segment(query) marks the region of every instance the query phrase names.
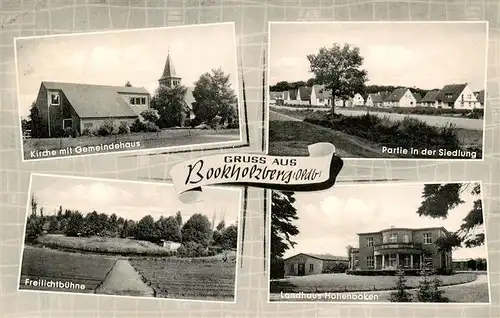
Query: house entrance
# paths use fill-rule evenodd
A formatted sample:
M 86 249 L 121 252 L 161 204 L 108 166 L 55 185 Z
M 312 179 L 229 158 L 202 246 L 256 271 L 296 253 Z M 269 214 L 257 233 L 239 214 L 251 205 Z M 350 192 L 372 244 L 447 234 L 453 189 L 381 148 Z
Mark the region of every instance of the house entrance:
M 299 263 L 298 266 L 298 276 L 304 276 L 305 274 L 305 263 Z

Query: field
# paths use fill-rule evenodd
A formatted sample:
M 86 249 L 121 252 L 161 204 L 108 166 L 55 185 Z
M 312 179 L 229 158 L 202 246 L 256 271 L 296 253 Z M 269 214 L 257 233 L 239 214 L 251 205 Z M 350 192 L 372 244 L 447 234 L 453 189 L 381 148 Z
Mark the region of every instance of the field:
M 168 298 L 185 299 L 224 300 L 233 302 L 235 295 L 236 262 L 222 262 L 215 259 L 193 259 L 189 260 L 172 258 L 166 259 L 151 258 L 147 259 L 130 259 L 132 265 L 150 285 L 156 292 L 156 297 Z
M 480 158 L 482 154 L 482 144 L 483 132 L 478 130 L 472 130 L 447 126 L 431 126 L 417 119 L 408 117 L 400 121 L 373 115 L 351 116 L 338 115 L 331 120 L 327 111 L 299 110 L 281 109 L 277 110 L 273 108 L 270 113 L 269 132 L 269 154 L 274 155 L 307 155 L 307 146 L 312 143 L 321 142 L 329 142 L 335 145 L 341 157 L 350 158 L 409 158 L 438 158 L 442 159 L 451 158 Z M 400 147 L 408 150 L 414 148 L 419 150 L 428 149 L 467 150 L 464 157 L 456 157 L 436 154 L 430 156 L 426 154 L 396 154 L 382 153 L 382 146 L 393 148 Z M 477 157 L 469 156 L 473 154 Z
M 72 254 L 41 248 L 25 246 L 23 253 L 20 283 L 20 289 L 26 289 L 49 290 L 56 291 L 93 293 L 96 288 L 103 282 L 107 274 L 116 262 L 115 258 L 96 255 L 86 255 Z M 27 278 L 33 280 L 40 280 L 67 282 L 71 282 L 75 284 L 85 284 L 85 290 L 64 289 L 56 288 L 45 288 L 26 286 L 25 281 Z
M 338 292 L 361 291 L 372 291 L 389 290 L 394 289 L 397 277 L 391 276 L 361 276 L 342 274 L 322 274 L 318 275 L 314 275 L 298 277 L 293 277 L 271 281 L 270 288 L 271 293 L 290 292 L 302 292 L 306 293 L 325 292 Z M 473 273 L 462 273 L 446 276 L 438 276 L 442 281 L 442 286 L 461 284 L 476 280 L 477 275 Z M 406 276 L 406 285 L 410 288 L 418 287 L 418 282 L 423 278 L 418 276 Z
M 37 157 L 31 155 L 31 151 L 55 150 L 57 155 L 49 157 L 61 157 L 71 155 L 83 155 L 87 154 L 118 151 L 149 149 L 188 145 L 203 144 L 216 142 L 238 141 L 240 138 L 239 129 L 226 129 L 217 131 L 209 129 L 204 130 L 198 129 L 165 129 L 159 132 L 141 133 L 131 133 L 127 135 L 119 135 L 100 137 L 93 137 L 83 136 L 75 138 L 31 138 L 23 140 L 24 159 L 36 159 Z M 123 148 L 116 150 L 97 150 L 86 148 L 86 151 L 80 151 L 77 146 L 85 147 L 103 145 L 115 144 L 120 142 L 124 143 L 128 142 L 132 144 L 129 148 Z M 73 149 L 73 154 L 64 153 L 64 149 Z M 139 141 L 139 146 L 135 143 Z
M 62 235 L 52 235 L 49 234 L 38 237 L 37 242 L 40 245 L 51 248 L 69 251 L 88 252 L 102 254 L 109 254 L 133 256 L 171 256 L 172 252 L 168 249 L 147 241 L 142 241 L 130 239 L 113 238 L 105 237 L 69 237 Z

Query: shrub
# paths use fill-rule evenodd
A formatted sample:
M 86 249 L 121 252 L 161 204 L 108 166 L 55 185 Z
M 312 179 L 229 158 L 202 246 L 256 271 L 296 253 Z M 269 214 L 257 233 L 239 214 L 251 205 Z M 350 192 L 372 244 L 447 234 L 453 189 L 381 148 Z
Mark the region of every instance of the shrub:
M 131 130 L 131 129 L 126 121 L 121 121 L 118 127 L 118 134 L 129 134 Z
M 100 136 L 108 136 L 112 134 L 113 134 L 115 126 L 113 122 L 108 120 L 107 120 L 98 128 L 97 133 Z
M 144 123 L 144 131 L 149 132 L 156 132 L 160 131 L 160 128 L 156 124 L 152 122 L 147 121 L 145 122 Z
M 145 124 L 141 120 L 137 118 L 134 122 L 130 127 L 130 130 L 133 132 L 141 132 L 145 131 Z
M 160 118 L 158 111 L 155 109 L 149 109 L 145 110 L 140 114 L 144 120 L 155 124 L 158 124 L 158 122 Z
M 325 266 L 323 268 L 322 273 L 345 273 L 348 268 L 344 263 L 336 263 L 326 262 Z
M 85 128 L 82 132 L 82 136 L 95 136 L 95 132 L 92 130 L 88 128 Z
M 208 253 L 206 248 L 201 244 L 194 242 L 184 242 L 177 250 L 177 256 L 180 257 L 199 257 L 208 256 Z
M 68 127 L 64 129 L 63 134 L 64 137 L 75 137 L 75 133 L 73 129 L 70 127 Z

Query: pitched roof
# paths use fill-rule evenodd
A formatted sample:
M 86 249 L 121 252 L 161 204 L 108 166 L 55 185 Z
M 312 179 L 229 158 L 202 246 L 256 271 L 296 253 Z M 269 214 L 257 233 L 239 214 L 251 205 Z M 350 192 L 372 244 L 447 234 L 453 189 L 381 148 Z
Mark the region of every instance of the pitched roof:
M 380 93 L 372 94 L 374 93 L 369 94 L 369 95 L 374 103 L 379 102 L 383 102 L 388 94 L 389 93 L 383 92 L 378 92 Z
M 379 231 L 373 232 L 367 232 L 357 233 L 358 237 L 360 235 L 375 234 L 379 234 L 383 232 L 390 231 L 402 230 L 415 231 L 434 230 L 438 230 L 436 229 L 442 230 L 446 233 L 450 233 L 449 232 L 445 227 L 434 227 L 416 228 L 412 228 L 394 227 L 390 227 L 392 228 L 387 228 Z
M 300 96 L 301 100 L 304 101 L 310 100 L 312 89 L 311 87 L 301 87 L 299 88 Z
M 464 84 L 457 84 L 447 85 L 442 88 L 436 98 L 436 100 L 441 101 L 447 103 L 452 103 L 456 101 L 465 88 L 466 88 L 467 84 L 466 83 Z
M 193 93 L 193 88 L 191 87 L 187 87 L 186 95 L 185 96 L 184 100 L 186 103 L 188 108 L 191 109 L 192 109 L 192 105 L 195 101 L 195 99 Z
M 295 257 L 299 255 L 304 255 L 321 260 L 340 261 L 348 261 L 348 257 L 331 255 L 332 254 L 322 254 L 304 253 L 299 253 L 284 260 L 287 260 Z
M 400 101 L 408 89 L 409 88 L 397 88 L 386 97 L 385 101 L 392 101 L 397 102 L 395 101 Z
M 433 91 L 428 91 L 424 97 L 421 101 L 422 102 L 435 102 L 438 95 L 440 91 L 438 90 L 431 90 Z
M 130 87 L 116 86 L 96 85 L 76 83 L 50 82 L 43 81 L 41 85 L 50 90 L 61 90 L 72 106 L 80 118 L 98 118 L 121 117 L 137 117 L 137 115 L 120 94 L 136 94 L 149 95 L 148 91 L 142 87 Z
M 331 93 L 330 91 L 325 89 L 324 86 L 325 85 L 313 85 L 312 89 L 314 90 L 317 99 L 327 99 L 332 97 Z
M 288 91 L 289 95 L 289 99 L 292 100 L 296 100 L 297 96 L 297 90 L 290 90 Z
M 283 96 L 282 92 L 275 92 L 271 91 L 270 93 L 269 91 L 269 96 L 271 100 L 274 100 L 279 99 L 283 97 L 282 94 Z
M 175 77 L 173 78 L 178 78 L 170 56 L 170 53 L 168 53 L 162 76 L 160 79 L 168 78 Z
M 476 93 L 478 94 L 476 96 L 477 100 L 481 103 L 479 104 L 484 104 L 485 95 L 485 91 L 483 90 L 482 90 Z
M 422 100 L 422 96 L 418 93 L 413 93 L 414 99 L 415 97 L 416 102 L 420 102 Z

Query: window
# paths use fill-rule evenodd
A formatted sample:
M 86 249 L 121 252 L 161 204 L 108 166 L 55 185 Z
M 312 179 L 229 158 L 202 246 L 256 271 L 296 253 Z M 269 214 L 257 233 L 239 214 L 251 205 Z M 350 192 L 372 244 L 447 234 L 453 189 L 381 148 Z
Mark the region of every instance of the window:
M 395 234 L 391 234 L 390 237 L 390 242 L 392 243 L 396 243 L 397 241 L 397 234 L 393 233 Z
M 91 129 L 93 127 L 93 123 L 84 123 L 83 127 L 85 128 L 83 129 Z
M 59 93 L 55 92 L 50 94 L 50 99 L 51 105 L 60 105 L 60 98 Z
M 368 256 L 366 261 L 367 263 L 367 267 L 374 267 L 374 257 L 372 256 Z
M 63 122 L 63 128 L 64 130 L 68 128 L 72 128 L 72 119 L 64 119 Z
M 309 271 L 312 272 L 314 271 L 314 264 L 310 264 L 310 266 Z
M 410 241 L 409 236 L 408 234 L 404 234 L 403 237 L 403 242 L 405 243 L 409 243 Z
M 141 98 L 141 103 L 142 105 L 146 105 L 146 98 L 144 97 Z
M 133 98 L 130 98 L 130 103 L 131 105 L 135 105 L 135 98 L 131 97 Z
M 394 267 L 394 268 L 397 267 L 397 255 L 395 254 L 389 254 L 389 266 Z
M 388 236 L 387 235 L 383 235 L 383 243 L 387 243 L 388 241 Z
M 368 247 L 372 247 L 373 245 L 373 237 L 368 237 L 367 240 L 367 245 Z
M 424 233 L 423 236 L 424 240 L 424 244 L 432 244 L 432 238 L 431 233 Z

